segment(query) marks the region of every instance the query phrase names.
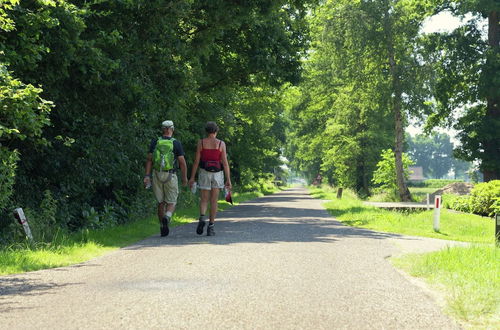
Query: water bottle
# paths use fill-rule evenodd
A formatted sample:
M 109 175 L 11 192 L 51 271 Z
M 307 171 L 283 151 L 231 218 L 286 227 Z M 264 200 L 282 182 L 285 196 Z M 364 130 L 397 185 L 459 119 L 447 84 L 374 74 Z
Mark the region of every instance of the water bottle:
M 197 187 L 197 182 L 194 182 L 192 186 L 191 187 L 191 191 L 194 195 L 196 193 Z
M 160 166 L 162 172 L 165 167 L 165 156 L 164 154 L 161 158 L 161 162 Z

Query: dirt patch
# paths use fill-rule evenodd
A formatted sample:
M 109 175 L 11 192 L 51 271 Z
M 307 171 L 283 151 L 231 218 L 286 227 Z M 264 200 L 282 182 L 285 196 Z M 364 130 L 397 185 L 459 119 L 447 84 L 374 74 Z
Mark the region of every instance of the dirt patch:
M 441 188 L 430 194 L 430 200 L 432 201 L 434 200 L 434 196 L 439 195 L 447 194 L 464 195 L 469 195 L 471 191 L 474 186 L 472 183 L 460 182 L 457 182 L 446 185 L 445 187 Z M 422 202 L 426 202 L 426 198 L 424 198 Z

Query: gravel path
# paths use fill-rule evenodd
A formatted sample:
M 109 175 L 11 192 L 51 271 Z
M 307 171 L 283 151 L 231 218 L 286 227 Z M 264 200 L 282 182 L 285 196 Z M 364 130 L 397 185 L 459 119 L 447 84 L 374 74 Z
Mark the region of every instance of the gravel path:
M 0 329 L 300 329 L 377 329 L 384 328 L 401 329 L 458 328 L 457 324 L 442 314 L 431 296 L 393 268 L 385 258 L 403 252 L 437 249 L 445 246 L 442 241 L 387 234 L 344 226 L 330 217 L 321 205 L 322 201 L 311 198 L 304 189 L 296 188 L 241 204 L 220 214 L 215 237 L 199 236 L 195 234 L 196 222 L 175 228 L 166 239 L 156 235 L 131 246 L 79 265 L 10 276 L 0 277 Z

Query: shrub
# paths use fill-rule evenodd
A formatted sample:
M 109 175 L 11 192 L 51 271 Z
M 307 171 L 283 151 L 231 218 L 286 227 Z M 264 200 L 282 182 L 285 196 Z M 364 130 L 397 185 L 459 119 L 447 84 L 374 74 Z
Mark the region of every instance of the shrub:
M 395 196 L 398 196 L 398 191 L 396 175 L 395 164 L 395 157 L 394 153 L 391 149 L 387 149 L 382 151 L 381 156 L 382 160 L 377 163 L 377 168 L 373 175 L 372 182 L 378 185 L 378 192 L 382 191 L 386 193 L 396 200 L 400 200 Z M 409 176 L 409 172 L 408 167 L 412 165 L 413 161 L 405 154 L 403 154 L 403 160 L 404 176 L 407 181 Z
M 451 209 L 462 212 L 471 213 L 469 202 L 469 196 L 464 196 L 449 194 L 445 194 L 442 199 L 443 199 L 443 207 L 446 208 Z
M 498 200 L 500 197 L 500 180 L 494 180 L 487 182 L 478 184 L 472 189 L 469 201 L 470 208 L 472 212 L 481 215 L 489 216 L 493 216 L 496 210 L 498 213 Z
M 485 216 L 492 216 L 496 213 L 500 213 L 500 180 L 493 180 L 493 181 L 477 184 L 472 190 L 470 196 L 445 195 L 443 198 L 443 203 L 444 207 L 453 209 L 458 211 L 472 213 Z

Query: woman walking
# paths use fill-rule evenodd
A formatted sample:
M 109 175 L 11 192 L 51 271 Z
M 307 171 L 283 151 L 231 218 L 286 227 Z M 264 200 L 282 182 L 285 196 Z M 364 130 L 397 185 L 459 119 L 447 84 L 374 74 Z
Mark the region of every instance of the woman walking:
M 214 223 L 217 212 L 219 190 L 225 187 L 230 191 L 232 187 L 230 177 L 230 173 L 226 151 L 226 146 L 224 142 L 216 138 L 218 131 L 218 125 L 214 122 L 207 122 L 205 128 L 207 137 L 202 139 L 198 143 L 189 184 L 192 189 L 197 171 L 200 166 L 198 177 L 198 186 L 201 195 L 200 208 L 200 216 L 196 231 L 198 235 L 202 235 L 207 219 L 206 213 L 210 201 L 210 206 L 209 223 L 207 229 L 207 236 L 215 236 Z M 226 180 L 224 185 L 224 174 Z

